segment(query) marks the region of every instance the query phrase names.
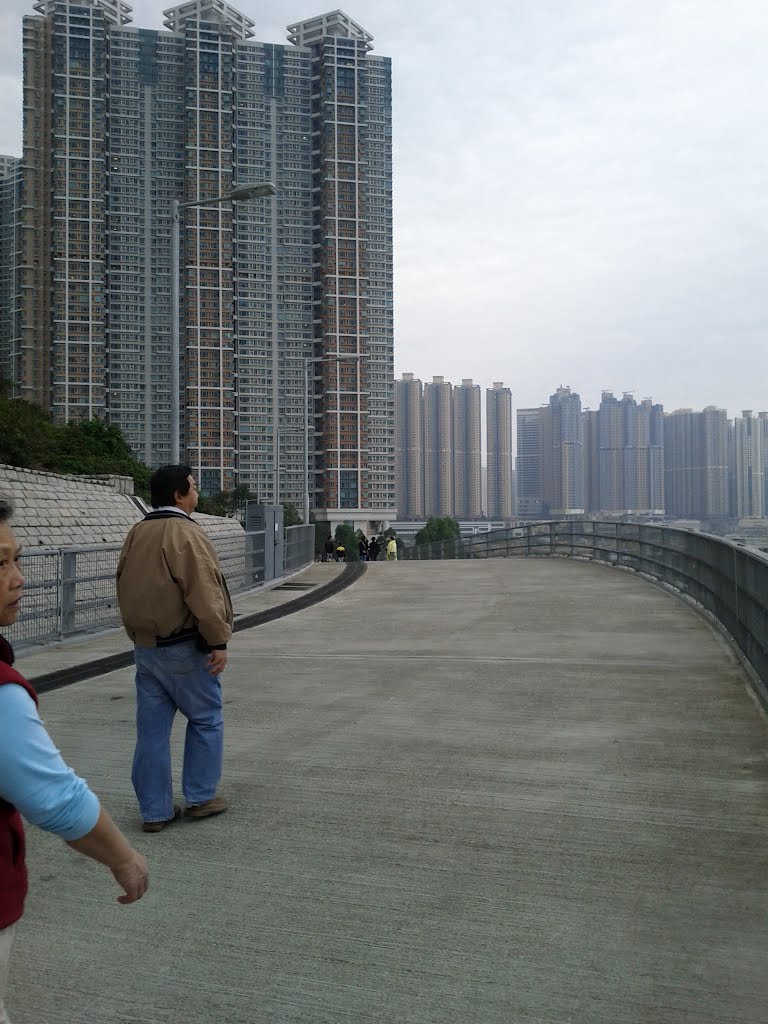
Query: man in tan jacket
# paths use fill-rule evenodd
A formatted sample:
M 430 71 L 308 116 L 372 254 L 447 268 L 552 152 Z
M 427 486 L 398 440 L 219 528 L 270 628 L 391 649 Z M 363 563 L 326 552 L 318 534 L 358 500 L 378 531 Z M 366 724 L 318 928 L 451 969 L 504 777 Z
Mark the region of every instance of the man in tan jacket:
M 224 812 L 228 805 L 217 793 L 223 763 L 223 718 L 220 676 L 227 662 L 227 644 L 232 635 L 233 609 L 215 549 L 201 526 L 190 517 L 198 502 L 197 486 L 188 466 L 171 464 L 156 471 L 149 482 L 153 511 L 131 529 L 122 548 L 117 571 L 117 591 L 122 621 L 135 647 L 137 706 L 137 739 L 131 776 L 142 814 L 144 832 L 159 832 L 181 816 L 181 807 L 174 805 L 169 736 L 177 709 L 187 718 L 182 784 L 188 818 L 201 819 Z

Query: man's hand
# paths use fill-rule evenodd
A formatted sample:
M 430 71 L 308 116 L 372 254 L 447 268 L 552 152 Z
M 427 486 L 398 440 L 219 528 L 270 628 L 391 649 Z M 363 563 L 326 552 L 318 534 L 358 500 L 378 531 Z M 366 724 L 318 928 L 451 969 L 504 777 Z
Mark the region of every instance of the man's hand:
M 147 891 L 149 883 L 149 871 L 147 859 L 135 850 L 131 848 L 129 856 L 111 869 L 113 876 L 125 892 L 117 898 L 120 904 L 127 905 L 139 900 Z
M 225 650 L 213 650 L 208 660 L 208 672 L 213 676 L 219 675 L 224 669 L 227 663 L 229 653 Z

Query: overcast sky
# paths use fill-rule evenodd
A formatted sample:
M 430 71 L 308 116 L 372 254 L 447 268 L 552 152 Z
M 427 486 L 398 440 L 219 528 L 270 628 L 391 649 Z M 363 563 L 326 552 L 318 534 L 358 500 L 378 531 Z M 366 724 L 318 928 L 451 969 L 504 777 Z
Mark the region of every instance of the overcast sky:
M 437 373 L 456 383 L 469 376 L 484 387 L 499 379 L 512 388 L 515 406 L 539 405 L 559 384 L 570 385 L 594 408 L 603 388 L 661 401 L 667 410 L 716 404 L 734 412 L 768 408 L 768 75 L 768 2 L 762 0 L 557 0 L 408 0 L 350 0 L 342 9 L 374 35 L 374 50 L 393 58 L 394 110 L 396 365 L 427 380 Z M 0 16 L 0 152 L 21 154 L 21 15 L 32 12 L 31 1 L 3 0 Z M 282 43 L 286 25 L 335 7 L 298 0 L 234 4 L 256 21 L 256 39 Z M 164 5 L 140 0 L 133 4 L 136 26 L 160 28 Z

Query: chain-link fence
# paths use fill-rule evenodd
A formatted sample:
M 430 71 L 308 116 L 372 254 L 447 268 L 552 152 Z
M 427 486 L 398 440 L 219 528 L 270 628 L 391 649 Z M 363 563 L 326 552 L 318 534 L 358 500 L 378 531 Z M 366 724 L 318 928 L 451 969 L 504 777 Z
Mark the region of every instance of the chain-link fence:
M 115 581 L 120 544 L 54 549 L 24 550 L 21 566 L 26 580 L 17 623 L 3 632 L 17 647 L 116 626 L 120 623 Z M 228 587 L 233 594 L 249 590 L 264 582 L 265 568 L 265 535 L 263 531 L 221 536 L 213 538 Z M 314 560 L 314 526 L 300 526 L 285 529 L 285 564 L 281 575 L 297 570 Z
M 585 558 L 628 568 L 666 584 L 705 609 L 723 625 L 752 667 L 761 682 L 761 697 L 768 705 L 768 557 L 714 536 L 670 527 L 641 524 L 594 521 L 558 521 L 526 524 L 469 538 L 407 547 L 400 553 L 404 559 L 448 559 L 506 557 L 564 556 Z

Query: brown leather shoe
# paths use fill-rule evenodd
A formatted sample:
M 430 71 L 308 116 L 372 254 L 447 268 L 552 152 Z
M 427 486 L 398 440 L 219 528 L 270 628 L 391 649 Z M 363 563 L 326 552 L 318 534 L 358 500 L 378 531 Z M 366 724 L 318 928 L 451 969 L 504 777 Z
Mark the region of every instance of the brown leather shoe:
M 172 817 L 166 820 L 151 822 L 144 822 L 142 827 L 144 832 L 151 833 L 156 833 L 160 832 L 180 818 L 182 812 L 180 806 L 174 805 L 174 813 Z
M 217 815 L 225 812 L 228 808 L 228 801 L 221 796 L 215 796 L 214 798 L 201 804 L 187 806 L 185 812 L 185 816 L 190 819 L 201 819 Z

